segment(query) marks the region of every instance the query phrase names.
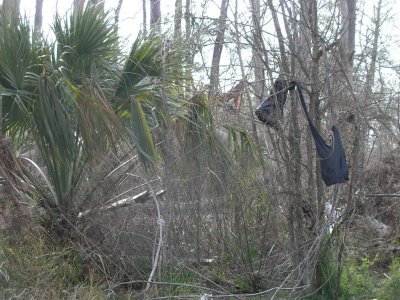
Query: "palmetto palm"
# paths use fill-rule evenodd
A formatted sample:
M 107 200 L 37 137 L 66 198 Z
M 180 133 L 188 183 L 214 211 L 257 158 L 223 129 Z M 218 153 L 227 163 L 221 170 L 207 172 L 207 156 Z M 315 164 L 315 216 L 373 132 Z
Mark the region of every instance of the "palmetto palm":
M 83 9 L 66 18 L 56 17 L 53 28 L 56 38 L 54 44 L 49 44 L 42 40 L 33 39 L 29 26 L 23 22 L 15 22 L 5 27 L 0 35 L 0 84 L 2 88 L 2 130 L 19 144 L 28 138 L 36 144 L 46 167 L 47 187 L 43 185 L 26 171 L 23 176 L 29 186 L 33 186 L 41 202 L 49 211 L 53 223 L 60 215 L 71 221 L 78 216 L 79 188 L 84 180 L 83 174 L 88 163 L 96 163 L 111 151 L 123 152 L 128 147 L 135 147 L 143 164 L 147 165 L 158 157 L 148 124 L 166 126 L 165 118 L 170 116 L 170 125 L 184 130 L 183 152 L 197 157 L 190 161 L 227 171 L 232 162 L 254 150 L 253 144 L 247 132 L 233 127 L 227 127 L 230 138 L 230 147 L 223 144 L 215 135 L 216 127 L 206 100 L 201 94 L 196 94 L 186 102 L 175 91 L 174 76 L 182 74 L 181 65 L 185 51 L 166 51 L 157 35 L 138 36 L 127 56 L 122 55 L 118 41 L 116 25 L 111 22 L 109 16 L 98 6 L 90 5 Z M 165 94 L 168 98 L 169 113 L 165 113 Z M 160 96 L 160 89 L 167 92 Z M 233 159 L 230 150 L 235 153 Z
M 49 179 L 48 193 L 41 193 L 46 204 L 66 216 L 77 213 L 74 209 L 75 193 L 79 185 L 84 167 L 89 161 L 96 162 L 111 149 L 121 149 L 132 136 L 139 154 L 145 164 L 157 156 L 141 102 L 149 92 L 153 81 L 148 78 L 160 76 L 160 40 L 155 36 L 150 36 L 145 39 L 139 37 L 135 42 L 129 55 L 125 57 L 121 55 L 116 26 L 99 6 L 90 5 L 66 18 L 56 17 L 53 28 L 56 38 L 54 44 L 48 44 L 42 40 L 33 39 L 28 23 L 16 21 L 3 28 L 0 38 L 0 83 L 2 87 L 2 130 L 16 141 L 32 138 L 39 149 L 46 166 Z

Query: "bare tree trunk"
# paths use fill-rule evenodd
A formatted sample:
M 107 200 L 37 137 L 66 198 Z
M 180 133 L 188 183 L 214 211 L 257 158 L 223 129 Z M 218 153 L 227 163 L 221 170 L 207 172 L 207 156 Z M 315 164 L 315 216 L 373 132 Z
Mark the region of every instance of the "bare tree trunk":
M 242 79 L 246 77 L 246 75 L 242 56 L 240 34 L 238 23 L 238 0 L 236 0 L 235 5 L 234 22 L 236 42 L 237 52 L 239 60 Z M 262 149 L 260 140 L 257 128 L 255 119 L 255 115 L 247 81 L 245 81 L 246 86 L 244 88 L 249 107 L 249 114 L 253 132 L 253 137 L 257 146 Z M 261 159 L 262 178 L 266 187 L 268 184 L 268 178 L 266 166 L 263 156 Z M 262 96 L 265 82 L 265 77 L 264 79 L 256 80 L 256 82 L 260 88 L 258 91 Z M 278 238 L 279 234 L 279 221 L 277 220 L 272 224 L 277 227 L 273 227 L 273 230 Z M 252 17 L 257 19 L 257 23 L 259 24 L 260 17 L 259 12 L 260 4 L 259 0 L 254 1 L 259 3 L 255 6 L 258 7 L 258 15 Z M 270 194 L 266 200 L 270 204 L 275 205 L 274 201 L 271 200 L 272 198 Z M 256 61 L 258 62 L 261 70 L 262 61 Z M 279 209 L 276 205 L 274 208 L 275 211 L 279 211 Z M 255 70 L 256 78 L 260 73 Z M 261 52 L 259 48 L 257 54 L 258 56 Z M 264 73 L 262 71 L 262 77 L 264 77 Z M 252 264 L 250 264 L 250 268 L 253 268 Z M 251 270 L 252 272 L 255 270 Z
M 143 31 L 145 37 L 147 34 L 147 15 L 146 0 L 144 0 L 142 1 L 142 5 L 143 9 L 142 7 L 143 19 Z
M 347 235 L 348 219 L 351 216 L 355 206 L 355 191 L 360 188 L 361 180 L 363 171 L 364 151 L 362 134 L 365 122 L 362 118 L 362 105 L 360 99 L 354 95 L 353 88 L 353 66 L 355 47 L 355 32 L 356 10 L 356 4 L 357 0 L 340 0 L 340 6 L 342 18 L 341 22 L 344 32 L 339 42 L 339 49 L 346 82 L 356 104 L 356 118 L 353 129 L 353 147 L 351 157 L 351 170 L 348 194 L 347 204 L 343 218 L 343 237 L 338 238 L 340 241 L 339 246 L 336 287 L 335 294 L 335 299 L 339 299 L 341 279 L 343 264 L 343 260 L 345 255 L 344 250 L 345 239 Z
M 220 15 L 218 25 L 217 32 L 212 59 L 212 62 L 210 74 L 210 85 L 208 98 L 212 98 L 217 94 L 219 86 L 219 73 L 220 61 L 224 42 L 227 17 L 227 12 L 229 0 L 222 0 L 221 2 Z
M 193 64 L 194 59 L 193 42 L 190 40 L 192 39 L 191 24 L 191 0 L 186 0 L 185 7 L 185 12 L 184 16 L 185 22 L 185 41 L 190 50 L 189 57 L 187 63 L 189 67 L 189 68 L 186 69 L 185 74 L 185 79 L 188 80 L 188 84 L 186 86 L 185 90 L 190 93 L 191 88 L 192 83 L 193 85 L 193 79 L 190 65 L 191 67 Z
M 261 19 L 260 4 L 260 0 L 250 0 L 251 7 L 252 11 L 252 17 L 253 25 L 254 29 L 252 39 L 253 44 L 252 51 L 253 59 L 252 57 L 252 62 L 254 70 L 255 79 L 254 88 L 257 98 L 263 99 L 265 95 L 265 76 L 263 63 L 262 56 L 263 51 L 262 32 L 260 27 Z
M 150 0 L 150 28 L 153 29 L 157 27 L 158 32 L 161 28 L 161 23 L 160 25 L 161 17 L 161 9 L 160 4 L 161 0 Z
M 36 8 L 35 13 L 34 28 L 35 32 L 40 32 L 42 29 L 42 21 L 43 17 L 42 13 L 43 9 L 43 0 L 36 0 Z
M 187 43 L 190 40 L 191 36 L 191 0 L 186 0 L 185 9 L 185 14 L 184 19 L 185 17 L 185 37 Z
M 363 191 L 364 165 L 368 142 L 368 128 L 364 108 L 370 106 L 373 100 L 372 89 L 375 79 L 376 65 L 380 33 L 382 0 L 379 0 L 375 9 L 375 15 L 374 26 L 375 24 L 373 39 L 370 64 L 367 72 L 366 85 L 364 89 L 364 99 L 363 101 L 357 96 L 352 97 L 356 102 L 356 114 L 353 131 L 353 148 L 351 158 L 351 171 L 347 205 L 345 212 L 344 232 L 343 235 L 346 236 L 348 223 L 357 201 L 359 201 L 356 196 L 357 191 Z M 341 50 L 343 55 L 347 56 L 347 68 L 352 71 L 353 62 L 354 44 L 355 33 L 353 35 L 353 29 L 355 32 L 355 12 L 356 0 L 342 0 L 341 3 L 343 25 L 348 32 L 341 42 Z M 338 270 L 336 292 L 335 297 L 339 300 L 340 276 L 342 272 L 344 252 L 344 238 L 341 243 L 338 260 Z M 346 74 L 351 86 L 353 83 L 352 74 Z M 346 24 L 349 24 L 347 29 Z
M 294 256 L 294 262 L 299 265 L 302 261 L 304 256 L 302 246 L 304 239 L 304 228 L 303 219 L 304 203 L 302 192 L 301 157 L 301 151 L 300 147 L 301 141 L 301 137 L 298 119 L 298 100 L 294 97 L 290 97 L 290 113 L 289 134 L 287 140 L 289 147 L 285 150 L 287 146 L 284 140 L 282 144 L 286 157 L 285 168 L 286 166 L 288 188 L 293 197 L 288 205 L 289 217 L 288 216 L 290 241 Z M 272 0 L 268 0 L 267 2 L 270 9 L 277 37 L 281 62 L 281 75 L 289 77 L 291 71 L 295 66 L 294 59 L 289 61 L 284 41 L 289 40 L 289 47 L 294 48 L 293 41 L 289 32 L 287 38 L 283 36 L 277 13 Z
M 376 67 L 379 44 L 381 21 L 381 16 L 382 0 L 379 0 L 375 9 L 375 14 L 372 45 L 371 52 L 370 63 L 367 70 L 367 76 L 364 91 L 364 96 L 362 100 L 357 96 L 356 118 L 354 125 L 354 140 L 352 160 L 351 166 L 352 165 L 350 182 L 351 190 L 349 190 L 349 199 L 352 199 L 353 195 L 356 190 L 362 190 L 363 188 L 362 184 L 364 173 L 365 156 L 366 156 L 368 146 L 368 127 L 364 108 L 372 104 L 373 98 L 373 87 L 375 79 Z M 351 55 L 348 64 L 352 70 L 352 58 L 354 51 L 354 40 L 346 42 L 342 41 L 342 50 L 344 55 Z M 347 3 L 347 12 L 351 12 L 355 15 L 355 0 L 341 1 Z M 351 79 L 350 83 L 353 84 L 352 78 L 352 74 L 347 74 L 347 77 Z M 349 15 L 350 23 L 356 17 Z M 352 27 L 347 30 L 352 34 Z M 341 7 L 345 7 L 343 3 Z M 346 37 L 349 35 L 343 35 Z M 354 36 L 350 35 L 354 39 Z
M 235 3 L 234 25 L 235 29 L 236 41 L 237 52 L 239 59 L 242 81 L 247 85 L 247 81 L 243 81 L 246 77 L 246 75 L 242 56 L 240 36 L 238 24 L 238 0 L 236 0 Z M 255 119 L 254 115 L 255 117 L 253 106 L 251 100 L 251 96 L 247 86 L 245 86 L 244 90 L 245 89 L 250 111 L 251 121 L 253 132 L 253 136 L 257 145 L 260 146 L 260 141 L 258 135 Z
M 317 2 L 316 0 L 302 0 L 300 3 L 301 19 L 299 23 L 303 25 L 299 29 L 299 37 L 297 42 L 295 42 L 296 48 L 295 52 L 299 62 L 301 79 L 311 83 L 309 90 L 309 114 L 314 123 L 315 127 L 320 131 L 321 127 L 320 98 L 321 85 L 320 80 L 320 72 L 321 68 L 320 63 L 320 35 L 319 37 Z M 307 162 L 306 164 L 307 174 L 307 188 L 305 189 L 304 200 L 311 209 L 308 219 L 309 224 L 307 226 L 309 231 L 316 236 L 320 235 L 321 223 L 318 221 L 323 217 L 324 203 L 324 191 L 322 181 L 320 174 L 320 166 L 313 143 L 313 139 L 310 130 L 306 130 L 306 140 L 305 138 Z M 311 292 L 317 292 L 321 287 L 321 283 L 322 276 L 321 271 L 326 262 L 319 259 L 319 255 L 317 254 L 309 261 L 310 269 L 310 275 Z M 302 62 L 310 62 L 303 66 Z M 300 49 L 309 49 L 309 51 L 303 51 Z M 323 249 L 317 248 L 317 253 Z
M 302 20 L 304 24 L 307 24 L 301 31 L 301 47 L 306 47 L 311 44 L 310 52 L 302 54 L 298 53 L 300 59 L 306 61 L 310 61 L 309 70 L 303 74 L 307 76 L 307 81 L 311 82 L 309 113 L 314 122 L 315 126 L 319 131 L 321 127 L 320 104 L 320 94 L 321 86 L 319 83 L 320 59 L 319 50 L 320 44 L 318 27 L 317 0 L 306 1 L 301 1 Z M 309 205 L 312 209 L 313 213 L 312 219 L 310 224 L 313 230 L 319 230 L 315 226 L 321 211 L 323 211 L 323 191 L 322 180 L 320 175 L 320 166 L 316 157 L 316 152 L 313 146 L 313 139 L 308 129 L 306 135 L 307 162 L 308 180 L 307 196 Z
M 363 154 L 361 133 L 362 134 L 363 121 L 361 117 L 362 104 L 359 98 L 354 95 L 353 90 L 353 56 L 355 49 L 354 47 L 355 43 L 355 23 L 355 13 L 356 0 L 341 0 L 340 5 L 342 17 L 342 26 L 345 31 L 339 43 L 340 54 L 342 63 L 342 67 L 344 70 L 344 78 L 348 86 L 349 91 L 353 94 L 353 99 L 355 103 L 356 117 L 353 130 L 353 147 L 350 166 L 352 166 L 351 170 L 348 194 L 348 205 L 349 209 L 353 206 L 354 194 L 358 187 L 361 178 Z
M 272 0 L 268 0 L 267 2 L 272 14 L 273 22 L 275 27 L 278 43 L 282 66 L 280 72 L 287 76 L 291 75 L 290 74 L 289 61 L 288 62 L 285 46 L 285 39 L 283 36 L 280 24 L 278 19 L 277 12 L 275 8 Z
M 371 60 L 369 68 L 367 74 L 366 91 L 367 89 L 367 97 L 366 101 L 371 101 L 372 99 L 372 86 L 374 85 L 376 68 L 377 59 L 380 34 L 381 22 L 381 16 L 382 0 L 379 0 L 377 5 L 375 15 L 376 17 L 377 18 L 373 20 L 374 26 L 375 24 L 373 39 L 371 55 Z M 371 104 L 367 102 L 366 104 Z
M 174 25 L 174 37 L 175 39 L 179 39 L 181 36 L 182 29 L 181 28 L 181 23 L 183 14 L 182 7 L 182 0 L 176 0 L 175 2 L 175 6 Z
M 352 68 L 354 59 L 353 59 L 355 48 L 355 36 L 356 14 L 356 4 L 357 0 L 341 0 L 340 3 L 342 21 L 343 34 L 341 40 L 341 45 L 340 43 L 343 58 L 346 58 L 345 62 L 346 70 L 347 75 L 351 75 L 353 71 Z

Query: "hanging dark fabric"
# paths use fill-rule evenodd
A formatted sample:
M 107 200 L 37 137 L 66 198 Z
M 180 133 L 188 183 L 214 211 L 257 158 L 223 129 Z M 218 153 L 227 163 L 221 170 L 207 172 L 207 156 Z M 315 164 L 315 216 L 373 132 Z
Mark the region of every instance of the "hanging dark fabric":
M 303 110 L 309 125 L 316 147 L 320 162 L 321 174 L 323 180 L 326 186 L 330 186 L 339 183 L 343 183 L 348 181 L 348 167 L 344 149 L 338 129 L 333 125 L 331 129 L 332 132 L 331 137 L 331 145 L 328 145 L 315 127 L 309 115 L 300 84 L 297 82 L 293 82 L 297 89 Z
M 287 81 L 279 78 L 274 82 L 274 87 L 270 90 L 270 94 L 268 98 L 262 102 L 262 104 L 256 109 L 255 113 L 258 119 L 265 124 L 275 129 L 279 129 L 279 123 L 283 116 L 283 109 L 286 101 L 288 90 L 294 86 L 287 87 Z

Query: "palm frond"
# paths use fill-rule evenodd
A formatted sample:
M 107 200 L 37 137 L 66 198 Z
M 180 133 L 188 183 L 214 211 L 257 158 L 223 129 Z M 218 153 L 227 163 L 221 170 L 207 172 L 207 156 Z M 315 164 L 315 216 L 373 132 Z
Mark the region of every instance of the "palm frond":
M 163 84 L 172 82 L 173 72 L 162 74 L 161 41 L 158 36 L 138 37 L 124 63 L 120 63 L 121 59 L 117 37 L 117 31 L 108 14 L 100 11 L 100 7 L 90 5 L 66 18 L 56 17 L 54 27 L 56 41 L 54 45 L 47 45 L 38 38 L 34 39 L 28 25 L 17 21 L 4 28 L 4 33 L 0 35 L 0 83 L 3 97 L 2 112 L 4 116 L 4 129 L 15 138 L 19 136 L 21 140 L 28 135 L 33 137 L 45 163 L 48 181 L 47 185 L 36 189 L 47 199 L 54 198 L 50 202 L 64 212 L 68 212 L 72 209 L 83 171 L 88 161 L 99 161 L 115 144 L 118 149 L 125 141 L 125 132 L 130 133 L 142 162 L 146 167 L 159 158 L 153 140 L 149 125 L 150 115 L 157 122 L 165 123 L 166 116 L 159 92 L 160 77 L 165 74 Z M 200 123 L 198 140 L 205 139 L 210 132 L 212 121 L 208 110 L 195 111 L 205 121 Z M 179 112 L 180 97 L 167 87 L 169 104 L 174 104 Z M 33 185 L 38 184 L 28 173 L 27 177 Z M 54 193 L 49 193 L 49 185 Z
M 235 125 L 229 125 L 227 124 L 222 127 L 228 132 L 229 147 L 237 161 L 246 164 L 247 166 L 251 166 L 260 165 L 260 152 L 254 141 L 247 130 L 239 126 Z
M 78 10 L 68 18 L 56 17 L 53 29 L 56 37 L 58 52 L 58 60 L 60 69 L 67 78 L 75 84 L 79 84 L 83 74 L 90 78 L 100 78 L 103 69 L 110 70 L 116 67 L 119 51 L 118 44 L 117 25 L 112 23 L 112 20 L 108 12 L 104 12 L 100 6 L 96 5 L 87 5 L 85 9 Z
M 142 93 L 152 87 L 154 88 L 154 82 L 152 78 L 161 76 L 161 57 L 160 53 L 161 49 L 161 42 L 159 37 L 155 34 L 147 36 L 145 40 L 143 35 L 139 34 L 139 35 L 134 42 L 124 65 L 120 79 L 116 86 L 117 107 L 121 111 L 125 109 L 130 110 L 129 97 L 131 96 L 135 96 Z
M 146 167 L 150 166 L 153 162 L 159 158 L 159 157 L 155 148 L 153 140 L 147 120 L 138 97 L 132 100 L 131 121 L 132 133 L 133 139 L 138 151 L 139 158 L 144 166 Z
M 199 161 L 199 165 L 203 166 L 207 166 L 211 169 L 216 168 L 220 170 L 226 170 L 233 161 L 231 159 L 228 154 L 227 149 L 221 140 L 217 137 L 216 132 L 217 129 L 210 109 L 207 104 L 206 98 L 203 93 L 196 93 L 191 99 L 190 104 L 187 108 L 187 116 L 181 119 L 185 125 L 184 128 L 184 151 L 194 157 L 194 159 Z
M 31 73 L 38 72 L 38 64 L 40 60 L 38 46 L 30 37 L 31 31 L 28 24 L 23 20 L 13 19 L 8 25 L 4 27 L 0 35 L 0 84 L 2 87 L 2 128 L 3 132 L 9 132 L 17 137 L 23 137 L 23 133 L 29 128 L 29 116 L 33 107 L 33 103 L 32 99 L 35 95 L 35 87 L 29 79 Z
M 29 68 L 30 68 L 35 57 L 34 47 L 31 42 L 30 37 L 30 29 L 27 23 L 21 22 L 14 18 L 8 26 L 4 26 L 0 35 L 0 84 L 5 88 L 16 90 L 21 90 L 23 85 L 24 77 Z
M 72 108 L 73 103 L 67 98 L 63 94 L 58 85 L 58 79 L 50 76 L 43 76 L 38 79 L 38 96 L 32 118 L 32 122 L 35 129 L 35 140 L 44 159 L 57 196 L 58 204 L 62 205 L 66 204 L 78 178 L 75 177 L 80 173 L 76 171 L 83 166 L 77 166 L 76 163 L 83 164 L 85 160 L 82 160 L 82 143 L 75 134 L 76 128 L 67 111 Z
M 259 164 L 260 157 L 260 153 L 251 136 L 247 130 L 237 125 L 223 124 L 220 128 L 215 124 L 205 96 L 201 93 L 197 93 L 192 98 L 189 105 L 186 105 L 185 110 L 187 111 L 186 116 L 179 117 L 180 127 L 184 130 L 183 149 L 184 153 L 189 153 L 194 159 L 199 161 L 199 165 L 204 166 L 208 166 L 212 169 L 221 170 L 226 170 L 232 167 L 232 165 L 237 163 L 251 167 Z M 226 134 L 228 139 L 221 138 Z
M 71 84 L 70 85 L 75 95 L 76 107 L 77 127 L 84 143 L 85 149 L 91 161 L 100 161 L 110 148 L 112 148 L 124 135 L 124 130 L 118 117 L 113 110 L 107 98 L 96 83 L 88 79 L 84 79 L 80 90 Z

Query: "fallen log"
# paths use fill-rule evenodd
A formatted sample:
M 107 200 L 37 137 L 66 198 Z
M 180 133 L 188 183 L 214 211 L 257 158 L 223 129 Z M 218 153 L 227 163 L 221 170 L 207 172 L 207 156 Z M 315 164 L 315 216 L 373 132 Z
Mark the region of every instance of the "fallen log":
M 365 228 L 368 233 L 372 236 L 376 236 L 380 238 L 386 238 L 388 237 L 392 234 L 391 230 L 389 226 L 374 218 L 370 216 L 366 215 L 358 215 L 355 219 L 355 223 L 358 228 Z
M 363 196 L 368 197 L 388 197 L 392 198 L 395 197 L 399 197 L 400 199 L 400 194 L 396 193 L 392 194 L 366 194 Z
M 124 207 L 131 205 L 135 203 L 143 203 L 147 201 L 147 200 L 151 198 L 151 195 L 148 190 L 143 191 L 143 192 L 136 195 L 119 200 L 108 205 L 102 206 L 97 208 L 89 209 L 85 211 L 78 214 L 78 218 L 81 218 L 86 216 L 96 211 L 96 212 L 101 211 L 108 211 Z M 164 194 L 166 190 L 159 190 L 155 195 L 156 197 Z

